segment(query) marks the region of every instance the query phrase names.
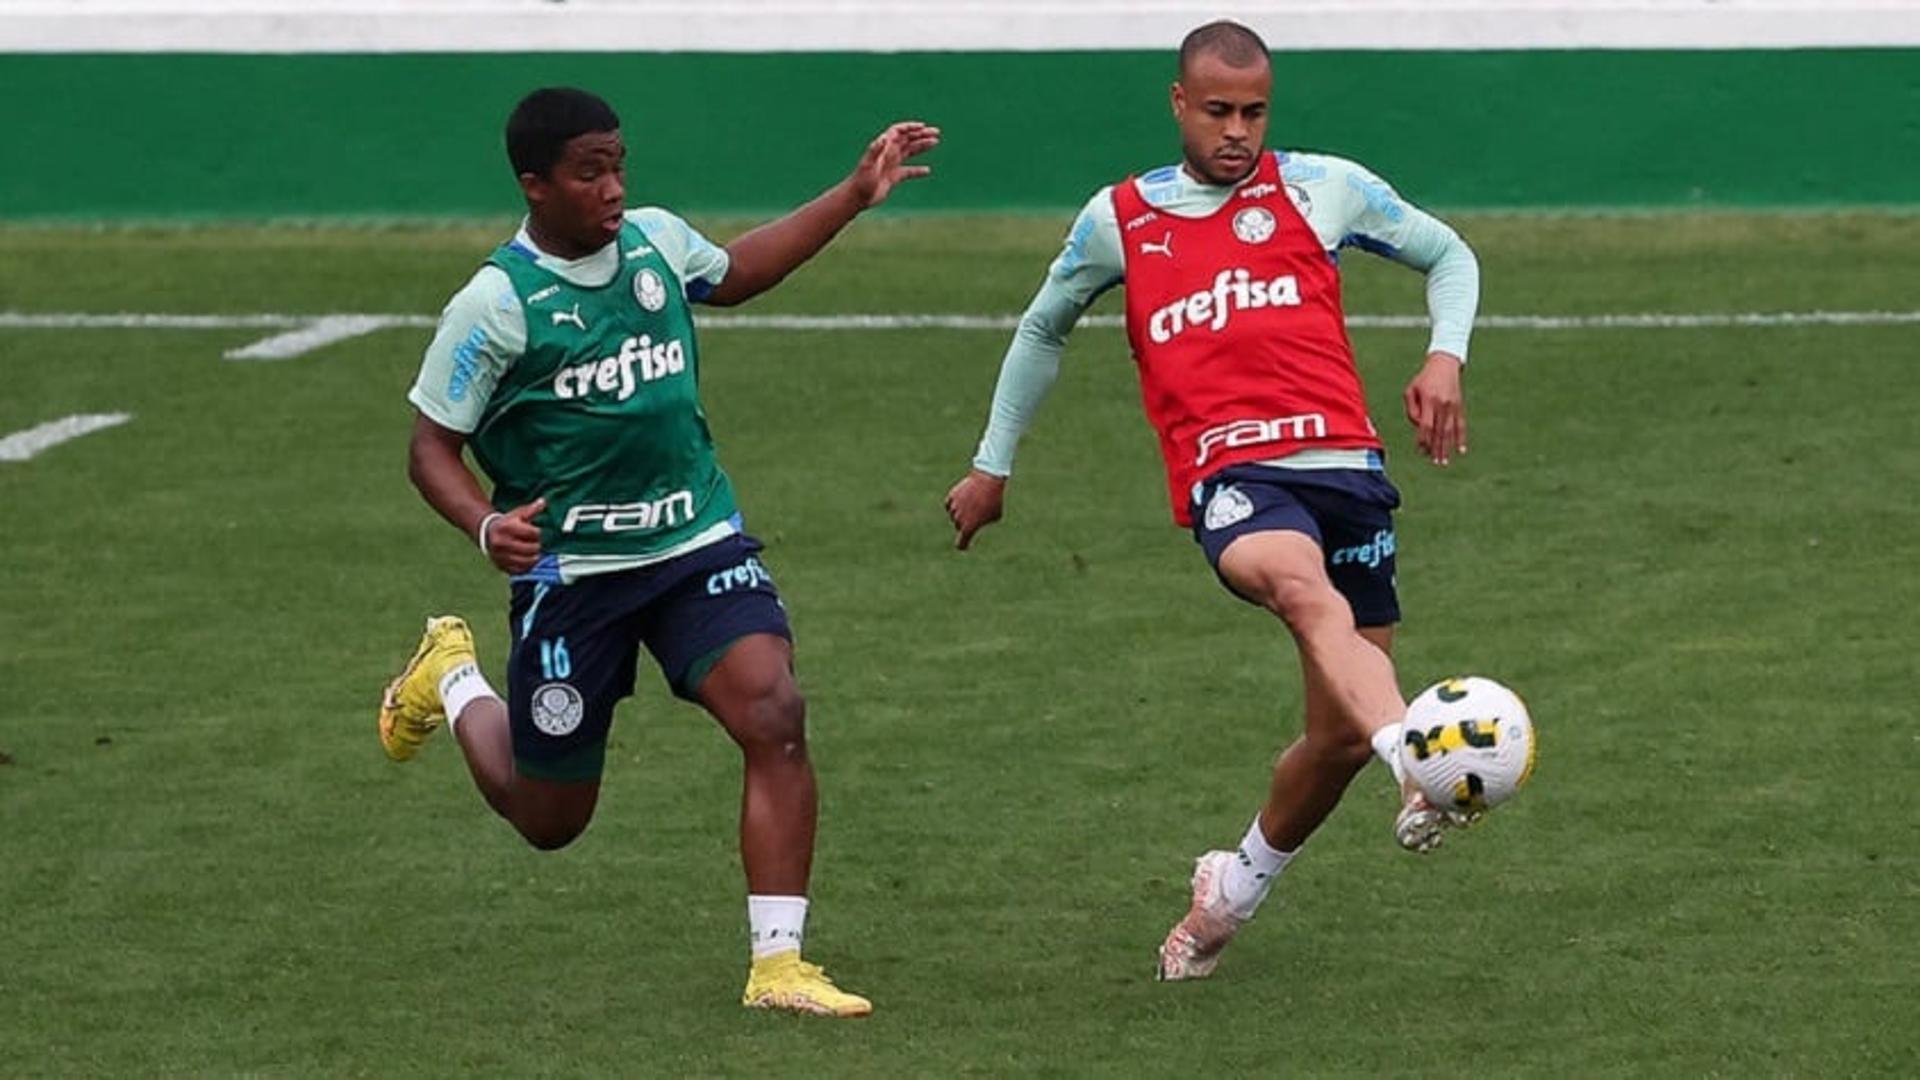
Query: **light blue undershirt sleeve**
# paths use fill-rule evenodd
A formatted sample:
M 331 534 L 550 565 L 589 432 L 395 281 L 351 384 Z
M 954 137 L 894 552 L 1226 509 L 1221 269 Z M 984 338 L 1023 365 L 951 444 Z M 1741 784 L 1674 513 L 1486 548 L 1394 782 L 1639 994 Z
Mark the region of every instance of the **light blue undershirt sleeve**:
M 1319 156 L 1330 168 L 1330 180 L 1341 181 L 1345 219 L 1340 247 L 1358 247 L 1424 273 L 1431 330 L 1428 350 L 1448 353 L 1465 361 L 1479 298 L 1479 265 L 1472 250 L 1449 225 L 1401 198 L 1388 184 L 1360 165 L 1343 159 Z
M 448 429 L 469 434 L 477 428 L 498 382 L 525 350 L 527 334 L 524 313 L 508 276 L 496 266 L 484 265 L 444 307 L 435 334 L 426 351 L 416 380 L 407 398 L 427 418 Z
M 972 463 L 978 470 L 1002 477 L 1010 475 L 1017 445 L 1056 378 L 1068 335 L 1093 299 L 1123 280 L 1124 258 L 1109 189 L 1103 187 L 1083 207 L 1042 284 L 1022 316 L 1003 359 L 986 428 Z
M 642 207 L 629 210 L 625 216 L 643 231 L 681 279 L 688 299 L 694 302 L 702 302 L 723 279 L 730 266 L 730 258 L 724 248 L 714 244 L 683 219 L 669 211 L 658 207 Z

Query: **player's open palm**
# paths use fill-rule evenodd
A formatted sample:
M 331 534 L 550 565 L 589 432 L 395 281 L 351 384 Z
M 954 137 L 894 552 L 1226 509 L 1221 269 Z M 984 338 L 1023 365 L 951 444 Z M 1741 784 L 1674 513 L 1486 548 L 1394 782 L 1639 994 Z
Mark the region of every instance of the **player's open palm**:
M 940 129 L 919 121 L 900 121 L 889 126 L 870 143 L 852 174 L 852 186 L 864 209 L 884 201 L 898 182 L 930 175 L 930 166 L 908 164 L 911 160 L 935 148 L 940 142 Z
M 951 488 L 944 502 L 951 522 L 956 530 L 956 549 L 967 550 L 976 532 L 1002 517 L 1006 479 L 974 469 Z
M 1461 361 L 1447 353 L 1436 352 L 1428 355 L 1425 365 L 1407 387 L 1404 397 L 1407 418 L 1414 425 L 1418 450 L 1436 464 L 1447 465 L 1453 452 L 1465 453 L 1467 428 L 1464 406 Z

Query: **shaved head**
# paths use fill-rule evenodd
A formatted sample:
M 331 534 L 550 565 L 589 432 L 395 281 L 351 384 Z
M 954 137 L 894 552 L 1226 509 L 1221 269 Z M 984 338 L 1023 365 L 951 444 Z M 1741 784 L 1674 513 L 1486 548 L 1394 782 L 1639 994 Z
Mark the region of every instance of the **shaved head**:
M 1199 181 L 1214 185 L 1238 184 L 1253 172 L 1265 142 L 1273 74 L 1266 46 L 1259 36 L 1240 23 L 1219 19 L 1192 30 L 1181 43 L 1179 76 L 1169 89 L 1173 115 L 1180 128 L 1186 170 Z
M 1189 33 L 1182 42 L 1179 52 L 1179 74 L 1185 79 L 1197 57 L 1205 55 L 1216 57 L 1230 67 L 1243 69 L 1270 64 L 1267 46 L 1255 32 L 1240 23 L 1222 19 L 1200 26 Z

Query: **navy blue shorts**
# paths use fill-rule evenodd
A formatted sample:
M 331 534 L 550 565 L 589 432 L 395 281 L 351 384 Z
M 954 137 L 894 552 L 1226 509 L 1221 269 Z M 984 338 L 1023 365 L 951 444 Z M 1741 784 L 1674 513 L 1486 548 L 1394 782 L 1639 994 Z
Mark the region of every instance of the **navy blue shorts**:
M 1292 531 L 1307 535 L 1321 547 L 1332 584 L 1349 602 L 1358 626 L 1388 626 L 1400 621 L 1395 579 L 1395 536 L 1391 514 L 1400 504 L 1399 493 L 1382 471 L 1362 469 L 1288 469 L 1262 465 L 1243 465 L 1226 467 L 1195 486 L 1192 505 L 1193 533 L 1218 577 L 1220 557 L 1232 541 L 1251 532 Z
M 508 702 L 514 755 L 519 772 L 540 779 L 571 782 L 596 779 L 600 775 L 614 706 L 634 690 L 638 645 L 646 645 L 676 695 L 694 701 L 699 683 L 731 644 L 750 634 L 771 633 L 791 640 L 791 629 L 771 576 L 757 556 L 763 545 L 747 536 L 736 535 L 665 562 L 624 571 L 586 576 L 570 584 L 516 580 L 511 592 Z

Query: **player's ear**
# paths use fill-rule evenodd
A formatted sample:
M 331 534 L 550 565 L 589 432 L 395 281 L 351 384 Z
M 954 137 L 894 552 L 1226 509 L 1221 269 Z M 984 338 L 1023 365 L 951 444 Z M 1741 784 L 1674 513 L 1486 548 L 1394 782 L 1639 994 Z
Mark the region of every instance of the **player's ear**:
M 1186 105 L 1184 90 L 1180 82 L 1176 80 L 1170 86 L 1170 104 L 1173 117 L 1178 121 L 1183 118 Z
M 530 172 L 518 173 L 517 180 L 525 199 L 529 205 L 537 205 L 544 202 L 547 196 L 548 182 L 544 176 Z

